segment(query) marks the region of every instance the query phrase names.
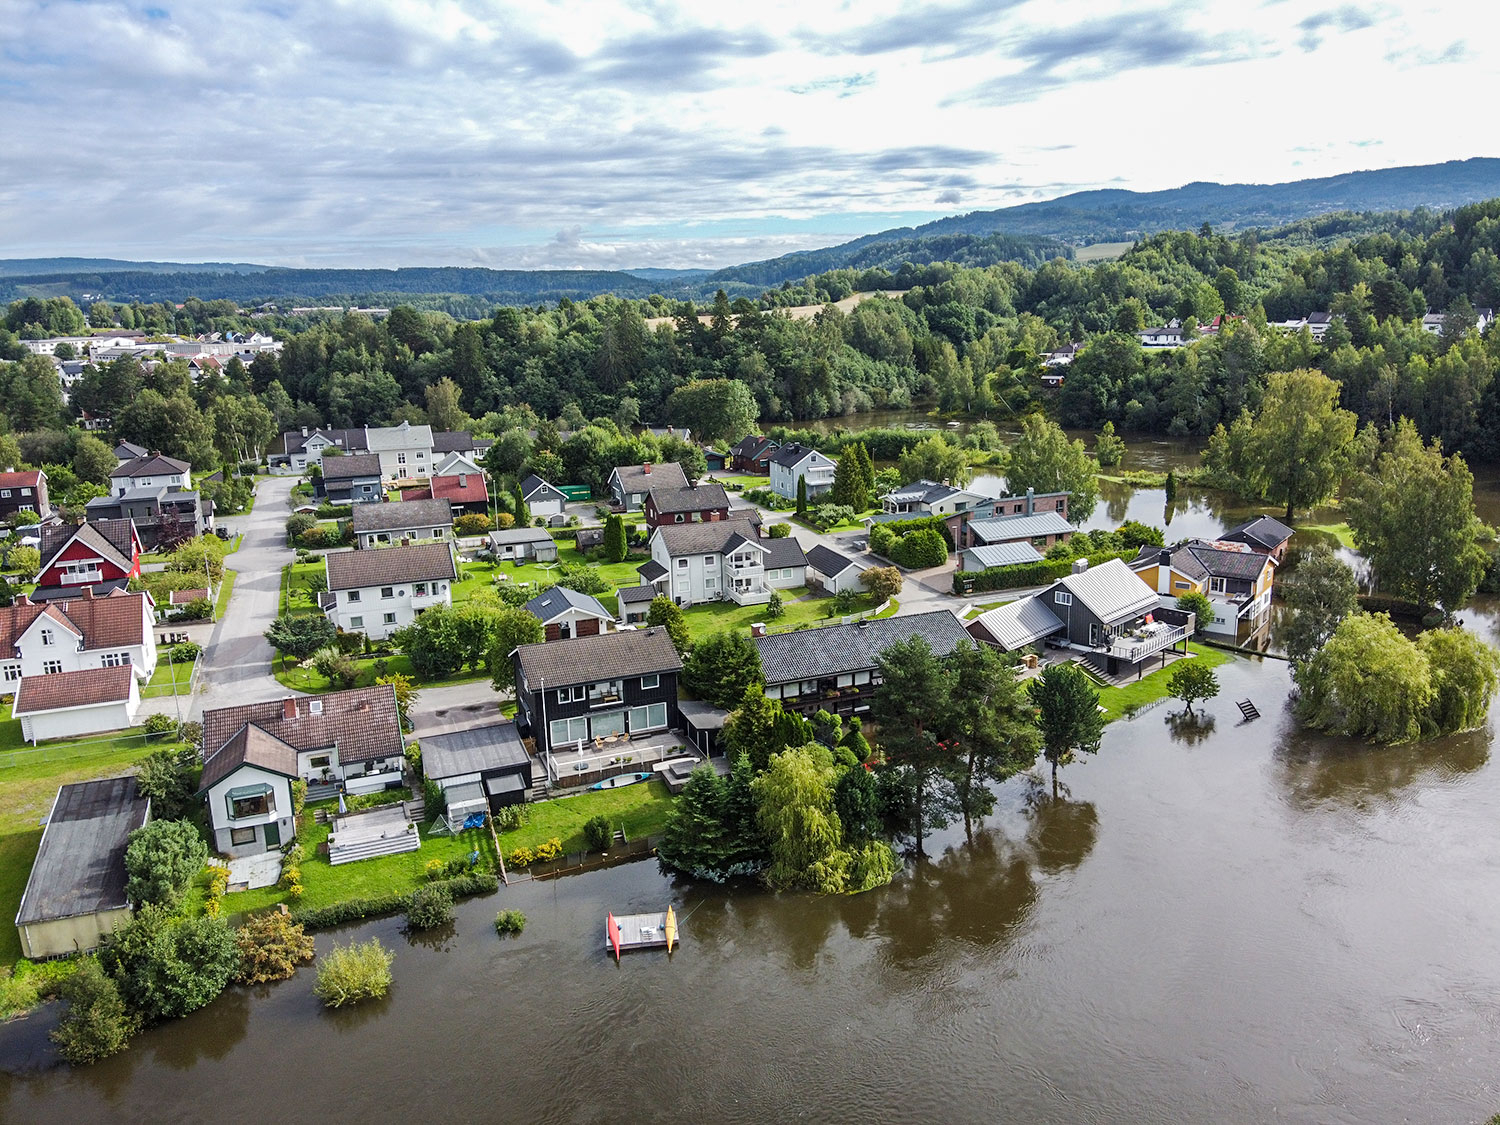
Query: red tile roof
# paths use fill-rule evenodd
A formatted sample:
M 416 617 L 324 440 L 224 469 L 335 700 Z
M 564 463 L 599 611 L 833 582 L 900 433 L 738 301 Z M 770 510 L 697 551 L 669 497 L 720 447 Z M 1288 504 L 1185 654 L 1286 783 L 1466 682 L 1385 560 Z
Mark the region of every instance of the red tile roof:
M 0 487 L 38 487 L 42 476 L 41 470 L 0 472 Z
M 84 649 L 114 648 L 144 644 L 148 617 L 145 592 L 131 594 L 118 591 L 106 598 L 81 597 L 44 605 L 20 604 L 0 608 L 0 656 L 9 657 L 22 634 L 44 613 L 61 627 L 81 637 Z
M 116 667 L 99 668 L 24 677 L 17 688 L 13 710 L 15 715 L 32 714 L 60 709 L 123 702 L 130 698 L 133 676 L 133 669 L 128 664 Z
M 439 499 L 446 499 L 453 503 L 485 503 L 488 499 L 488 493 L 482 474 L 464 474 L 466 481 L 461 485 L 459 475 L 432 477 L 430 483 L 432 497 Z
M 401 501 L 406 502 L 424 500 L 432 500 L 433 496 L 431 488 L 425 487 L 401 489 Z

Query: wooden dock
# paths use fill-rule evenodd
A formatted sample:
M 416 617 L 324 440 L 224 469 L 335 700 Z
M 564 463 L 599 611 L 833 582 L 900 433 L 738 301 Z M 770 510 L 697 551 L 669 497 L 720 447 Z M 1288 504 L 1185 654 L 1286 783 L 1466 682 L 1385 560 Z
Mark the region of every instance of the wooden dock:
M 619 931 L 621 952 L 632 950 L 667 947 L 666 928 L 666 912 L 658 912 L 616 916 L 615 921 Z M 614 951 L 606 923 L 604 935 L 604 945 L 606 949 Z

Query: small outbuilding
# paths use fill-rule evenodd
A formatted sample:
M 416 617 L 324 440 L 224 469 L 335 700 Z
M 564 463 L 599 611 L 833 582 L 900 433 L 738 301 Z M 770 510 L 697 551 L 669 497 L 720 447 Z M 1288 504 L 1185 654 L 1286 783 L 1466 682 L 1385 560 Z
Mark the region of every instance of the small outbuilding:
M 555 585 L 525 604 L 525 609 L 543 623 L 545 640 L 551 641 L 578 636 L 590 636 L 609 631 L 616 621 L 595 597 L 564 587 Z
M 720 739 L 728 714 L 726 710 L 701 701 L 679 700 L 679 708 L 686 740 L 705 757 L 721 754 Z
M 20 681 L 15 694 L 13 717 L 20 720 L 23 738 L 31 742 L 125 729 L 134 725 L 141 704 L 138 685 L 130 662 L 116 666 L 27 676 Z
M 503 806 L 524 803 L 533 783 L 532 762 L 513 723 L 497 723 L 449 733 L 429 735 L 421 740 L 423 775 L 442 789 L 447 800 L 449 823 L 461 822 L 464 815 L 475 812 L 491 812 Z
M 557 558 L 557 544 L 548 531 L 542 528 L 526 528 L 522 527 L 489 532 L 489 543 L 497 561 L 515 561 L 555 562 Z
M 98 947 L 103 936 L 131 919 L 134 910 L 126 895 L 125 851 L 130 834 L 145 825 L 150 816 L 150 800 L 140 794 L 133 775 L 61 786 L 44 827 L 41 843 L 15 919 L 23 954 L 32 960 L 86 951 Z
M 863 565 L 827 547 L 816 545 L 807 551 L 807 584 L 834 595 L 847 590 L 857 592 L 863 589 Z

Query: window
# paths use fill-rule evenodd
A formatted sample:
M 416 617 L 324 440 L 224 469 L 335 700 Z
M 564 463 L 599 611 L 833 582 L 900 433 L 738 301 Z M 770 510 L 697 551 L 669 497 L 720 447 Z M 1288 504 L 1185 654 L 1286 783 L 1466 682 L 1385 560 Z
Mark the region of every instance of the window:
M 323 712 L 323 701 L 320 699 L 312 699 L 309 704 L 309 711 L 310 715 L 321 715 Z
M 322 769 L 331 767 L 331 755 L 326 754 L 315 757 L 309 758 L 309 769 Z
M 5 673 L 4 677 L 6 681 L 11 682 L 21 679 L 21 670 L 19 665 L 10 665 L 5 668 Z
M 660 683 L 660 679 L 659 675 L 641 676 L 640 683 L 641 690 L 649 690 L 658 688 Z
M 352 590 L 348 592 L 347 598 L 350 603 L 358 603 L 361 599 L 361 595 L 359 590 Z
M 631 732 L 637 732 L 661 728 L 666 726 L 667 718 L 667 710 L 665 702 L 641 707 L 631 708 L 629 714 L 629 728 Z
M 427 592 L 427 583 L 423 582 L 419 582 L 414 585 L 414 596 L 426 596 Z
M 232 846 L 240 846 L 256 843 L 256 831 L 254 827 L 232 828 L 230 834 L 230 841 Z
M 407 458 L 405 453 L 398 453 L 397 458 L 397 463 L 401 465 L 406 465 Z
M 102 667 L 114 667 L 129 666 L 131 663 L 131 657 L 129 652 L 119 652 L 115 653 L 107 653 L 103 655 L 101 662 Z
M 680 570 L 685 570 L 688 568 L 690 559 L 686 558 L 679 558 L 677 561 L 677 568 Z
M 24 497 L 28 497 L 32 495 L 32 490 L 29 488 L 21 488 L 19 491 L 20 496 Z
M 49 647 L 53 644 L 54 640 L 52 631 L 48 629 L 44 629 L 40 632 L 41 642 L 44 647 Z
M 383 616 L 383 623 L 387 625 L 392 625 L 396 624 L 396 615 L 393 613 L 385 613 Z
M 437 528 L 432 529 L 431 538 L 441 538 L 443 533 L 441 528 Z
M 350 627 L 353 629 L 362 629 L 364 625 L 363 616 L 354 616 L 350 618 Z
M 63 670 L 62 662 L 57 660 L 50 660 L 43 663 L 43 674 L 52 674 L 61 673 Z
M 704 586 L 705 590 L 712 590 L 717 588 L 717 578 L 710 576 L 705 576 L 704 581 Z
M 0 489 L 0 497 L 6 498 L 10 498 L 12 495 L 12 489 Z
M 389 586 L 381 587 L 381 598 L 386 599 L 394 598 L 394 588 Z
M 715 563 L 716 556 L 712 555 L 706 555 L 703 559 L 704 565 L 707 567 L 712 567 Z
M 579 717 L 570 719 L 559 719 L 551 721 L 549 725 L 549 742 L 554 745 L 571 742 L 586 740 L 588 736 L 588 721 L 586 717 Z
M 1072 604 L 1072 597 L 1071 593 L 1064 591 L 1058 591 L 1055 595 L 1054 601 L 1056 605 L 1068 606 Z
M 1209 583 L 1210 593 L 1227 594 L 1227 580 L 1222 577 L 1211 577 Z
M 1063 511 L 1065 507 L 1065 500 L 1059 499 L 1056 503 L 1056 511 Z
M 557 694 L 558 703 L 567 703 L 577 701 L 585 701 L 589 690 L 584 686 L 580 685 L 574 687 L 558 689 Z
M 683 514 L 679 513 L 674 516 L 674 522 L 680 524 L 685 522 L 685 518 Z
M 228 796 L 231 819 L 242 819 L 255 816 L 267 815 L 274 812 L 274 800 L 270 785 L 259 787 L 262 791 L 253 793 L 242 793 L 238 790 L 231 790 Z

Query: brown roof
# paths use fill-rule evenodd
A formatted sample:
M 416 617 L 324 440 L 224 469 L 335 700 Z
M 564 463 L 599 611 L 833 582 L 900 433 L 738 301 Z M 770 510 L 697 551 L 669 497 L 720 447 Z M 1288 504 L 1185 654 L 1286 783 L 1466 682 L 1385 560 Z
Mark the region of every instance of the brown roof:
M 337 746 L 341 764 L 402 755 L 404 747 L 393 688 L 387 684 L 325 694 L 319 697 L 293 697 L 206 711 L 203 716 L 203 744 L 207 757 L 202 785 L 206 787 L 232 770 L 214 761 L 246 724 L 252 724 L 265 733 L 300 751 Z M 311 713 L 312 704 L 321 703 L 321 714 Z M 288 719 L 285 711 L 294 704 L 294 714 Z
M 60 627 L 82 637 L 84 650 L 143 644 L 147 616 L 143 607 L 145 593 L 123 594 L 117 593 L 107 598 L 80 597 L 45 605 L 21 604 L 0 608 L 0 654 L 10 655 L 22 634 L 43 614 L 50 616 Z
M 122 666 L 89 669 L 24 677 L 17 688 L 14 709 L 15 715 L 32 714 L 60 709 L 122 702 L 130 698 L 134 670 L 127 664 Z
M 7 487 L 37 487 L 43 474 L 38 470 L 24 470 L 18 471 L 0 472 L 0 486 Z
M 84 544 L 102 558 L 112 562 L 127 572 L 132 569 L 135 546 L 134 522 L 128 518 L 89 521 L 78 525 L 61 524 L 44 527 L 40 537 L 40 552 L 43 570 L 49 566 L 63 549 L 76 540 Z
M 444 542 L 330 553 L 326 557 L 329 590 L 345 590 L 407 582 L 457 578 L 451 547 Z
M 665 629 L 653 627 L 648 629 L 602 634 L 523 646 L 517 649 L 516 656 L 528 687 L 536 691 L 544 683 L 550 687 L 681 670 L 681 660 Z
M 728 498 L 723 486 L 712 482 L 701 482 L 697 486 L 687 485 L 681 487 L 671 486 L 652 486 L 649 492 L 651 502 L 659 513 L 685 512 L 728 507 Z
M 170 591 L 169 603 L 173 605 L 187 605 L 197 600 L 206 600 L 209 596 L 209 590 L 201 588 Z
M 200 791 L 206 790 L 241 766 L 247 764 L 292 777 L 297 776 L 297 749 L 253 723 L 245 723 L 206 764 L 200 782 Z

